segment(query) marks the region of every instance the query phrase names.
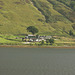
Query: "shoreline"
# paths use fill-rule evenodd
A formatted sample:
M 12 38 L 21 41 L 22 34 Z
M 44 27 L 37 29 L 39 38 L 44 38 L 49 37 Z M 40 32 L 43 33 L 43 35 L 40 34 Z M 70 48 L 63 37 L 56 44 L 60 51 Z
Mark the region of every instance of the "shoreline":
M 0 48 L 73 48 L 74 50 L 75 46 L 35 46 L 23 45 L 0 45 Z

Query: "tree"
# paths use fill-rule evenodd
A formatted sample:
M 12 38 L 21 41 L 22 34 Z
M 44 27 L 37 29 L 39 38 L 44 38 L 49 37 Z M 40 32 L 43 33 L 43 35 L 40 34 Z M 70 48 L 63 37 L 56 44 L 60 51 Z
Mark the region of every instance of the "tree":
M 72 30 L 70 30 L 69 33 L 70 36 L 74 35 L 73 34 Z
M 38 29 L 37 28 L 33 26 L 29 26 L 27 29 L 27 31 L 31 32 L 34 36 L 35 33 L 38 33 Z
M 49 42 L 51 43 L 51 46 L 54 42 L 54 39 L 52 38 L 50 40 L 49 38 Z
M 49 40 L 50 39 L 46 39 L 46 42 L 48 46 Z

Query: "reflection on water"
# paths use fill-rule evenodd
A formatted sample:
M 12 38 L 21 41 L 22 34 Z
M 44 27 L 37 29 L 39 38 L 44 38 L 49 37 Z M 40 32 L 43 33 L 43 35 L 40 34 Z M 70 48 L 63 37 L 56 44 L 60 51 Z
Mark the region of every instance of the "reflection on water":
M 0 48 L 0 75 L 75 75 L 75 50 L 73 49 L 62 49 L 46 48 Z

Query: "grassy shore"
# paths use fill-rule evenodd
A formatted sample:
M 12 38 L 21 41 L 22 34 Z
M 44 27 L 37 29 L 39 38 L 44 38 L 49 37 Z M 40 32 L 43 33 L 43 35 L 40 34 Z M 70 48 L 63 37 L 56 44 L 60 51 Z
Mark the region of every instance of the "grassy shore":
M 0 45 L 0 48 L 75 48 L 75 46 L 36 46 L 24 45 Z

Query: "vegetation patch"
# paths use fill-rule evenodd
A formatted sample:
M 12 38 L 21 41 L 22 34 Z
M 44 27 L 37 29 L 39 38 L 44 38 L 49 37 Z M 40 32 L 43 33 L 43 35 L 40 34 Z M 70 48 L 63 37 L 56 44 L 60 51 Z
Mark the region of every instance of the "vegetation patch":
M 75 35 L 74 23 L 73 23 L 75 20 L 75 11 L 69 6 L 66 5 L 70 5 L 70 2 L 69 0 L 61 0 L 67 3 L 66 4 L 62 2 L 55 0 L 0 0 L 0 34 L 21 34 L 19 35 L 24 34 L 31 34 L 31 32 L 27 32 L 26 28 L 30 26 L 34 26 L 40 31 L 36 34 L 45 35 L 62 35 L 66 36 L 70 35 L 68 34 L 71 29 L 72 31 Z M 74 1 L 74 0 L 71 1 L 71 2 Z
M 53 4 L 54 9 L 63 15 L 69 20 L 72 22 L 75 22 L 75 18 L 74 20 L 75 17 L 73 13 L 74 13 L 74 11 L 70 9 L 70 8 L 65 5 L 64 5 L 61 3 L 55 0 L 48 0 L 49 2 Z

